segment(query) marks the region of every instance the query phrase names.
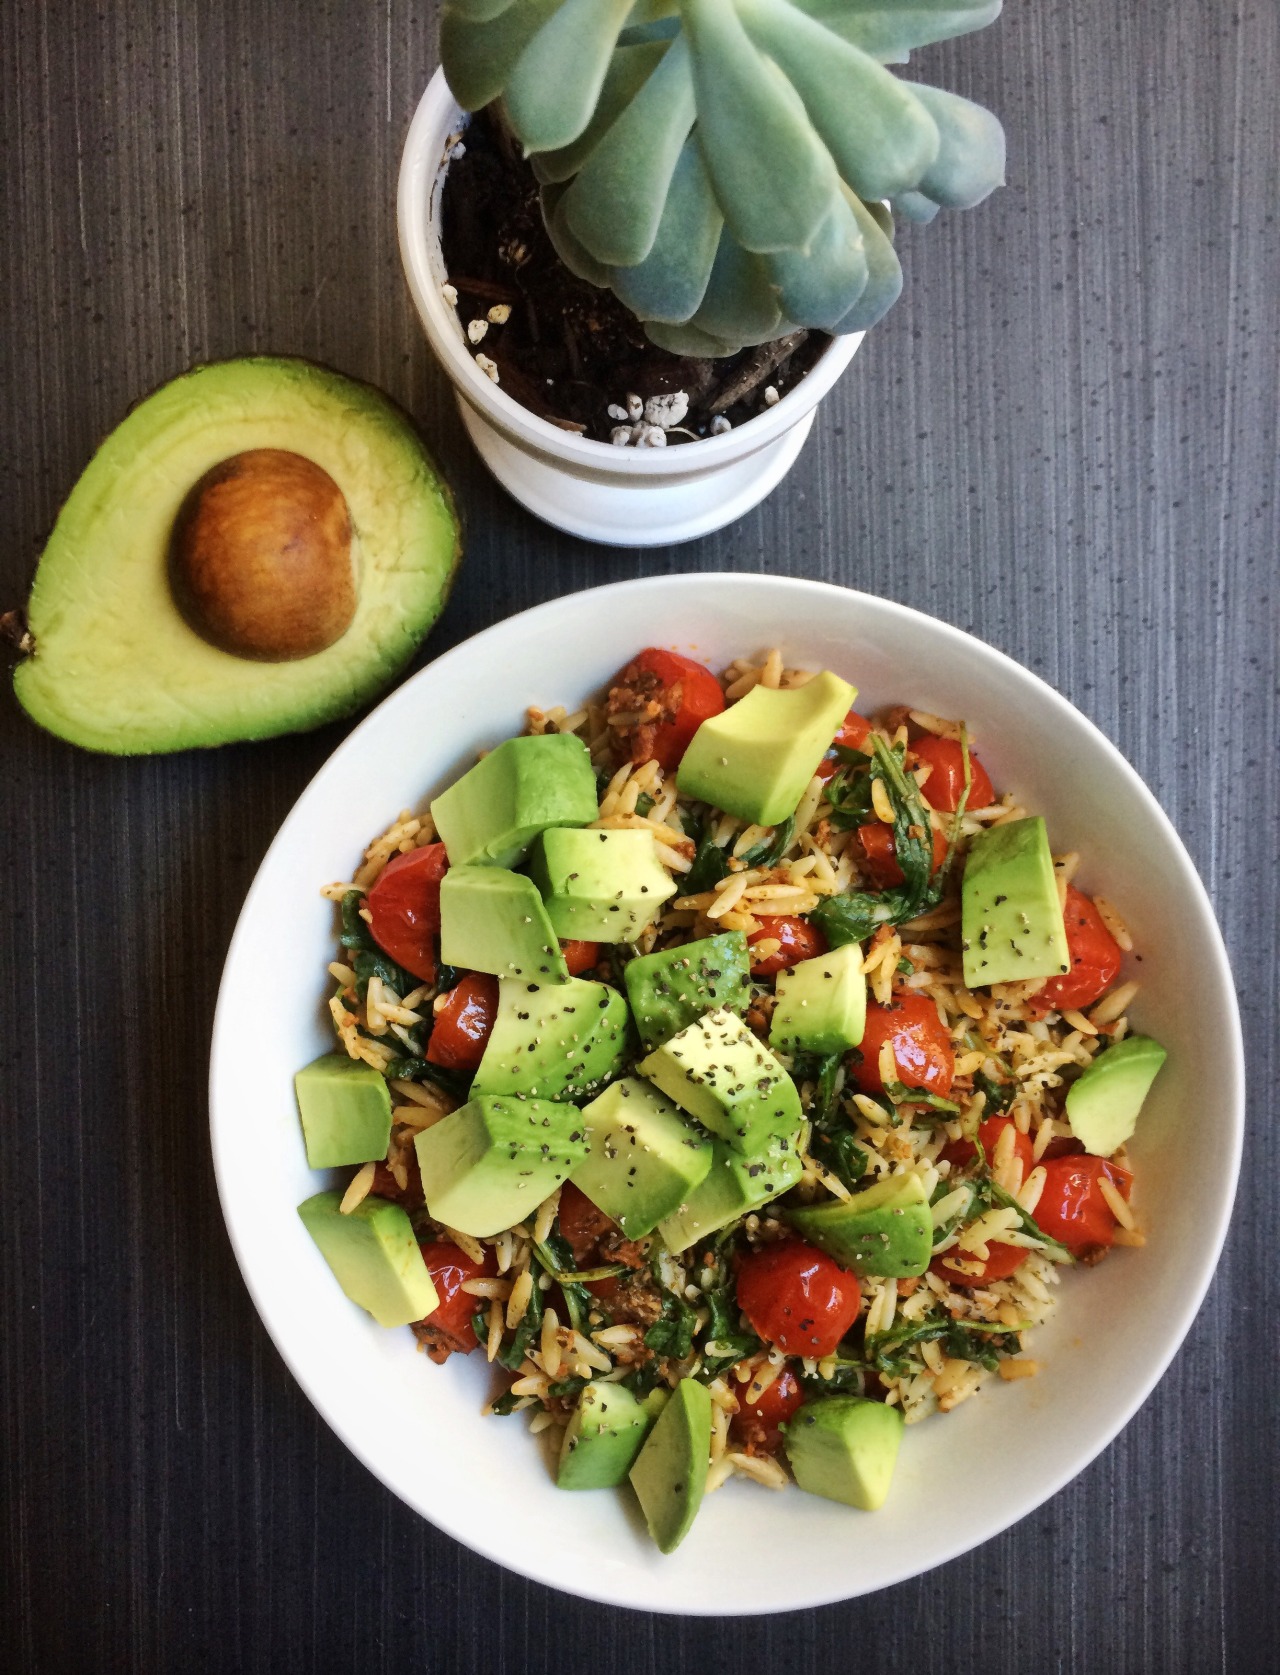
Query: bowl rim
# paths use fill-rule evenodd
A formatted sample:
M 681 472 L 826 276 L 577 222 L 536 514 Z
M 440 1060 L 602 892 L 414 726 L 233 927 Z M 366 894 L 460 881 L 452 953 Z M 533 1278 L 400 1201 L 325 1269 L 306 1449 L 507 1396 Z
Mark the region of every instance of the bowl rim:
M 387 1488 L 445 1533 L 504 1568 L 545 1585 L 599 1603 L 666 1615 L 742 1616 L 775 1613 L 840 1602 L 912 1579 L 971 1551 L 1020 1522 L 1081 1474 L 1110 1444 L 1144 1404 L 1178 1352 L 1203 1303 L 1219 1263 L 1237 1191 L 1243 1146 L 1245 1068 L 1238 1000 L 1226 950 L 1209 895 L 1175 827 L 1144 780 L 1100 728 L 1032 670 L 975 635 L 912 607 L 855 589 L 805 578 L 723 570 L 642 577 L 563 594 L 493 623 L 444 652 L 385 698 L 332 752 L 296 798 L 260 863 L 231 937 L 219 989 L 211 1041 L 209 1094 L 211 1147 L 221 1210 L 236 1260 L 262 1325 L 314 1409 L 347 1447 Z M 729 1610 L 686 1603 L 655 1608 L 514 1557 L 499 1544 L 459 1532 L 448 1518 L 418 1505 L 371 1459 L 362 1442 L 335 1418 L 310 1373 L 298 1367 L 282 1341 L 242 1237 L 219 1118 L 220 1064 L 232 1049 L 228 1019 L 236 965 L 250 937 L 252 922 L 274 858 L 290 841 L 320 780 L 362 749 L 365 741 L 422 680 L 465 661 L 517 621 L 535 630 L 569 601 L 593 594 L 619 607 L 636 594 L 679 591 L 692 585 L 756 589 L 762 596 L 801 589 L 819 606 L 824 597 L 859 602 L 939 632 L 1033 683 L 1049 702 L 1083 726 L 1162 832 L 1200 918 L 1207 955 L 1229 1025 L 1216 1072 L 1226 1128 L 1219 1150 L 1227 1168 L 1219 1210 L 1212 1226 L 1204 1225 L 1197 1282 L 1184 1290 L 1177 1309 L 1162 1317 L 1166 1328 L 1160 1352 L 1151 1358 L 1129 1394 L 1067 1465 L 1045 1477 L 1007 1514 L 993 1515 L 974 1539 L 960 1537 L 867 1589 L 812 1591 L 781 1604 L 769 1602 Z

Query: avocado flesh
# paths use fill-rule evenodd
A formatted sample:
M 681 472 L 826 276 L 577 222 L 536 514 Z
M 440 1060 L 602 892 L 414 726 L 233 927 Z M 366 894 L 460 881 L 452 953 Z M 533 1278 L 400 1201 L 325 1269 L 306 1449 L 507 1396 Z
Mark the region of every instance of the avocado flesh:
M 706 1387 L 687 1377 L 681 1380 L 654 1424 L 629 1474 L 655 1543 L 665 1555 L 674 1551 L 689 1531 L 702 1501 L 708 1473 L 711 1430 L 711 1398 Z
M 933 1230 L 930 1208 L 920 1175 L 911 1173 L 887 1178 L 857 1192 L 847 1200 L 835 1200 L 789 1209 L 788 1218 L 801 1236 L 856 1274 L 875 1277 L 918 1277 L 927 1271 L 932 1254 Z
M 874 1512 L 883 1505 L 891 1484 L 903 1428 L 901 1411 L 876 1400 L 853 1396 L 822 1397 L 801 1406 L 784 1428 L 785 1450 L 799 1488 L 855 1508 Z
M 424 1262 L 408 1216 L 403 1207 L 370 1195 L 347 1214 L 341 1213 L 342 1192 L 334 1190 L 317 1194 L 299 1206 L 298 1214 L 349 1299 L 368 1311 L 382 1327 L 402 1326 L 425 1318 L 437 1309 L 440 1301 L 430 1274 Z
M 320 1057 L 294 1075 L 295 1087 L 309 1167 L 319 1169 L 380 1160 L 386 1156 L 392 1119 L 390 1092 L 382 1073 L 340 1051 Z
M 564 1434 L 557 1472 L 557 1486 L 564 1489 L 618 1488 L 625 1480 L 653 1424 L 653 1417 L 638 1398 L 621 1385 L 592 1382 L 586 1383 Z
M 676 885 L 659 861 L 653 836 L 644 830 L 550 829 L 541 833 L 530 854 L 530 874 L 541 891 L 550 920 L 559 937 L 616 944 L 637 939 L 656 916 L 662 904 L 676 893 Z
M 257 357 L 205 365 L 177 378 L 140 403 L 105 440 L 70 493 L 41 557 L 27 612 L 35 652 L 15 670 L 15 694 L 32 719 L 73 744 L 113 754 L 162 753 L 313 728 L 358 708 L 401 670 L 442 608 L 459 557 L 459 528 L 452 501 L 406 415 L 375 389 L 300 359 Z M 350 628 L 328 649 L 291 662 L 258 662 L 217 649 L 188 627 L 169 590 L 168 549 L 175 518 L 192 485 L 227 457 L 256 448 L 284 449 L 312 460 L 331 476 L 346 499 L 355 533 L 359 568 L 359 603 Z
M 623 969 L 630 1008 L 645 1048 L 653 1050 L 708 1012 L 720 1008 L 742 1013 L 752 998 L 746 938 L 741 932 L 722 933 L 633 959 Z
M 586 745 L 574 735 L 555 733 L 511 738 L 491 750 L 430 804 L 430 811 L 452 866 L 476 864 L 512 869 L 522 862 L 535 838 L 550 827 L 585 827 L 597 818 L 598 806 L 595 775 Z
M 587 1136 L 588 1154 L 572 1173 L 571 1181 L 606 1215 L 618 1223 L 627 1239 L 641 1239 L 679 1206 L 707 1174 L 712 1162 L 712 1142 L 683 1117 L 676 1106 L 653 1085 L 636 1078 L 624 1078 L 610 1085 L 600 1096 L 582 1108 L 581 1115 Z
M 415 1147 L 428 1213 L 443 1224 L 477 1238 L 492 1236 L 522 1220 L 558 1187 L 586 1152 L 580 1114 L 575 1107 L 538 1099 L 478 1096 L 416 1136 Z
M 1034 816 L 993 827 L 974 836 L 967 855 L 962 885 L 962 940 L 964 981 L 969 988 L 1065 974 L 1069 968 L 1069 950 L 1044 817 Z
M 757 1155 L 747 1158 L 719 1139 L 712 1142 L 712 1164 L 703 1179 L 671 1214 L 661 1221 L 657 1230 L 668 1250 L 676 1255 L 790 1189 L 804 1173 L 796 1135 L 773 1138 Z
M 739 1152 L 751 1155 L 762 1149 L 770 1138 L 795 1132 L 803 1119 L 798 1092 L 786 1070 L 737 1015 L 723 1008 L 705 1015 L 649 1054 L 637 1067 L 639 1073 L 654 1082 L 675 1103 Z
M 830 1054 L 858 1046 L 864 1035 L 866 1014 L 866 984 L 859 945 L 855 941 L 799 963 L 776 976 L 777 998 L 770 1025 L 770 1045 L 779 1051 Z
M 472 1094 L 497 1094 L 558 1100 L 583 1097 L 621 1073 L 632 1038 L 625 998 L 605 984 L 572 977 L 560 984 L 536 984 L 509 978 L 499 978 L 499 999 L 494 1024 L 472 1083 Z
M 566 982 L 569 975 L 557 938 L 548 919 L 536 886 L 529 878 L 499 867 L 450 866 L 440 884 L 440 921 L 441 959 L 447 964 L 469 970 L 551 984 Z
M 1168 1055 L 1166 1050 L 1151 1037 L 1130 1036 L 1099 1054 L 1067 1091 L 1065 1105 L 1072 1132 L 1088 1153 L 1108 1158 L 1132 1137 L 1146 1094 Z

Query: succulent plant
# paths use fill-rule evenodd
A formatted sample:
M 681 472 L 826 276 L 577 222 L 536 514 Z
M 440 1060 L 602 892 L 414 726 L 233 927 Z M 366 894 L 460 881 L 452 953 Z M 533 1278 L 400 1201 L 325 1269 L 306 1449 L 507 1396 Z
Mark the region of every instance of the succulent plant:
M 652 341 L 676 353 L 719 356 L 808 327 L 841 334 L 867 328 L 896 300 L 903 280 L 892 242 L 894 214 L 927 221 L 942 207 L 971 207 L 1003 180 L 1004 136 L 998 120 L 983 108 L 950 92 L 897 78 L 885 65 L 905 62 L 912 49 L 983 27 L 998 15 L 1002 0 L 446 0 L 441 23 L 441 56 L 453 94 L 466 109 L 478 109 L 498 98 L 540 181 L 543 216 L 560 258 L 587 282 L 610 288 L 643 323 Z

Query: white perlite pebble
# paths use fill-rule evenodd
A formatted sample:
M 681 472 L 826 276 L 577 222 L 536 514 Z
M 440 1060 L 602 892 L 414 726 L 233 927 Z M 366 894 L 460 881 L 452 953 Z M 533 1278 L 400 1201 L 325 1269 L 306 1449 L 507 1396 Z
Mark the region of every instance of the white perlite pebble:
M 634 393 L 629 393 L 624 400 L 628 417 L 637 422 L 643 417 L 644 409 L 644 404 L 640 396 Z
M 652 397 L 643 406 L 644 419 L 651 425 L 658 426 L 664 431 L 680 424 L 688 413 L 689 399 L 687 392 L 678 391 Z
M 495 384 L 499 382 L 499 370 L 497 365 L 488 355 L 480 354 L 475 357 L 476 366 Z
M 472 344 L 477 344 L 486 336 L 488 329 L 488 324 L 486 320 L 477 318 L 470 321 L 467 326 L 467 336 Z
M 614 447 L 625 447 L 631 442 L 632 436 L 631 426 L 617 426 L 611 431 L 610 440 Z M 614 410 L 610 409 L 611 417 Z
M 630 416 L 625 407 L 615 403 L 612 403 L 607 406 L 607 416 L 617 421 L 627 421 Z
M 450 156 L 451 160 L 458 160 L 466 155 L 466 146 L 461 140 L 451 147 Z
M 657 425 L 648 425 L 643 424 L 635 426 L 637 446 L 665 447 L 667 443 L 666 431 Z
M 770 407 L 776 404 L 780 400 L 779 392 L 775 386 L 770 385 L 765 387 L 763 394 L 764 405 Z
M 511 306 L 503 303 L 493 305 L 488 311 L 487 318 L 490 323 L 500 326 L 506 324 L 511 314 Z
M 449 306 L 456 308 L 458 301 L 458 293 L 455 287 L 450 283 L 444 283 L 441 287 L 441 295 Z
M 730 432 L 733 428 L 730 420 L 724 414 L 718 414 L 712 420 L 709 428 L 712 435 L 721 435 Z

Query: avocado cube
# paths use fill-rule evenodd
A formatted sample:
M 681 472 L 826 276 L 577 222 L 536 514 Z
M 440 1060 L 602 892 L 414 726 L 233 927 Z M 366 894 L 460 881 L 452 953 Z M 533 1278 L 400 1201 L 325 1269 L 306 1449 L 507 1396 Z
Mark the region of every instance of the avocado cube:
M 697 1020 L 643 1059 L 636 1068 L 687 1112 L 738 1151 L 752 1155 L 762 1149 L 770 1137 L 795 1132 L 802 1119 L 798 1090 L 785 1069 L 738 1016 L 721 1007 Z
M 559 937 L 615 944 L 636 939 L 657 915 L 661 905 L 676 893 L 677 886 L 659 860 L 653 836 L 647 831 L 554 828 L 541 833 L 530 854 L 530 875 L 541 891 L 551 923 Z
M 627 1077 L 612 1084 L 581 1111 L 588 1146 L 587 1155 L 570 1176 L 573 1183 L 632 1240 L 643 1237 L 684 1201 L 712 1167 L 711 1139 L 684 1119 L 676 1106 L 652 1084 Z
M 932 1256 L 933 1230 L 930 1207 L 920 1174 L 912 1172 L 885 1177 L 847 1199 L 795 1207 L 787 1211 L 788 1220 L 804 1238 L 858 1275 L 880 1277 L 911 1277 L 925 1274 Z
M 549 827 L 583 827 L 597 818 L 598 806 L 595 777 L 587 747 L 570 733 L 511 738 L 487 754 L 429 806 L 431 814 L 452 866 L 476 864 L 510 868 L 521 862 L 534 838 Z
M 798 1134 L 772 1138 L 766 1148 L 755 1156 L 745 1157 L 720 1140 L 713 1141 L 711 1166 L 702 1181 L 674 1211 L 660 1222 L 658 1230 L 668 1250 L 676 1255 L 786 1191 L 798 1181 L 803 1172 Z
M 829 671 L 824 671 L 803 686 L 785 690 L 756 687 L 724 711 L 701 722 L 678 768 L 677 781 L 681 794 L 711 804 L 745 820 L 773 826 L 792 815 L 856 696 L 856 688 Z
M 904 1424 L 901 1411 L 882 1402 L 857 1396 L 842 1395 L 818 1398 L 801 1406 L 784 1428 L 784 1446 L 799 1488 L 849 1506 L 873 1512 L 883 1505 L 891 1485 Z
M 563 1438 L 556 1481 L 561 1489 L 586 1489 L 616 1487 L 624 1482 L 655 1420 L 638 1398 L 620 1384 L 591 1382 L 584 1386 Z
M 335 1190 L 319 1193 L 299 1206 L 299 1216 L 349 1299 L 368 1311 L 381 1326 L 401 1326 L 424 1319 L 439 1307 L 439 1298 L 407 1215 L 402 1206 L 369 1195 L 347 1214 L 340 1212 L 343 1192 Z
M 692 1379 L 683 1378 L 660 1413 L 629 1474 L 654 1541 L 665 1555 L 673 1552 L 689 1531 L 703 1498 L 708 1473 L 711 1432 L 711 1398 L 705 1386 Z
M 779 973 L 776 980 L 776 1002 L 770 1025 L 770 1045 L 781 1051 L 832 1054 L 857 1046 L 864 1035 L 866 1012 L 866 983 L 859 944 L 850 942 Z
M 569 973 L 536 885 L 527 877 L 499 867 L 464 865 L 449 867 L 440 885 L 441 959 L 449 965 L 480 972 L 553 984 L 567 981 Z
M 1066 1112 L 1074 1137 L 1093 1155 L 1109 1157 L 1132 1136 L 1145 1096 L 1167 1057 L 1166 1050 L 1151 1037 L 1129 1036 L 1099 1054 L 1066 1092 Z
M 619 992 L 602 983 L 574 977 L 559 985 L 543 985 L 500 977 L 498 1004 L 493 1028 L 472 1083 L 471 1093 L 528 1096 L 555 1100 L 579 1098 L 606 1084 L 622 1071 L 632 1043 L 626 1001 Z
M 382 1159 L 386 1156 L 391 1126 L 391 1101 L 388 1086 L 380 1071 L 336 1051 L 320 1057 L 295 1074 L 294 1083 L 309 1164 L 314 1170 Z
M 720 1008 L 743 1013 L 752 997 L 746 937 L 738 931 L 719 934 L 635 958 L 625 966 L 624 977 L 632 1013 L 645 1048 L 656 1048 L 707 1012 Z
M 560 1185 L 587 1150 L 580 1114 L 575 1107 L 538 1099 L 477 1096 L 416 1137 L 415 1145 L 428 1212 L 433 1218 L 472 1237 L 487 1237 L 520 1222 Z
M 1058 975 L 1068 972 L 1070 960 L 1062 910 L 1043 816 L 1034 816 L 993 827 L 973 837 L 967 856 L 962 885 L 962 941 L 964 982 L 970 988 Z

